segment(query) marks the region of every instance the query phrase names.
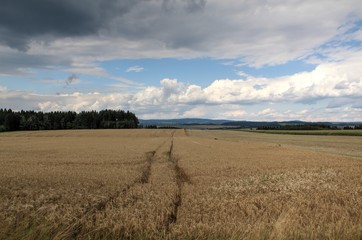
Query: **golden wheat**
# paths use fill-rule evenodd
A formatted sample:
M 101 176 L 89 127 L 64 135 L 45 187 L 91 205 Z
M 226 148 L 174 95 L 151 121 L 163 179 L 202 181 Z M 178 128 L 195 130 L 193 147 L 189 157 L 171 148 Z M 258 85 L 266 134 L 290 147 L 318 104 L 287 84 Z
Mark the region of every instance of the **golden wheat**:
M 362 166 L 360 155 L 361 138 L 332 136 L 286 136 L 224 131 L 155 130 L 121 130 L 17 132 L 1 134 L 0 139 L 0 239 L 209 239 L 360 239 L 362 235 Z
M 193 184 L 185 185 L 183 192 L 183 199 L 177 223 L 172 232 L 181 238 L 186 235 L 192 238 L 218 239 L 220 238 L 233 239 L 359 239 L 362 235 L 362 167 L 361 159 L 341 156 L 312 151 L 302 145 L 298 148 L 272 143 L 268 141 L 252 141 L 241 134 L 238 138 L 234 137 L 228 141 L 228 132 L 205 132 L 193 131 L 191 135 L 203 137 L 181 138 L 176 139 L 174 149 L 180 159 L 179 164 L 189 175 Z

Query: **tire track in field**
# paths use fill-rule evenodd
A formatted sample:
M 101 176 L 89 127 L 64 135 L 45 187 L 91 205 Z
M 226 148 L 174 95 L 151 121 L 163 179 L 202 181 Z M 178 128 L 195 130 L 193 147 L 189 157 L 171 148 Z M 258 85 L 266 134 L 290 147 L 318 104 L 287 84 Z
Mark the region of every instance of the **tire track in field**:
M 184 183 L 191 183 L 189 177 L 185 172 L 178 164 L 178 159 L 173 155 L 174 141 L 174 136 L 175 130 L 172 135 L 171 143 L 170 148 L 167 155 L 168 155 L 168 159 L 172 164 L 176 179 L 177 190 L 174 198 L 172 202 L 172 209 L 170 213 L 168 215 L 164 224 L 164 225 L 166 232 L 170 232 L 170 227 L 171 225 L 176 223 L 177 221 L 178 215 L 178 211 L 182 204 L 182 190 Z
M 135 184 L 139 183 L 144 184 L 148 183 L 151 173 L 151 168 L 154 161 L 155 156 L 156 154 L 163 145 L 166 144 L 167 140 L 160 145 L 153 151 L 151 151 L 146 153 L 146 160 L 147 164 L 146 167 L 142 173 L 140 179 L 138 180 L 136 180 Z
M 151 173 L 151 168 L 156 154 L 163 145 L 167 143 L 167 141 L 166 141 L 161 144 L 153 151 L 147 152 L 146 155 L 146 166 L 144 170 L 142 172 L 140 177 L 135 180 L 135 181 L 128 185 L 120 191 L 118 191 L 113 195 L 106 200 L 103 207 L 103 202 L 102 204 L 102 208 L 100 209 L 96 207 L 97 211 L 104 210 L 106 206 L 109 202 L 114 204 L 115 200 L 123 195 L 126 195 L 127 193 L 130 189 L 138 184 L 145 184 L 149 182 L 149 180 Z
M 106 209 L 107 205 L 111 205 L 111 208 L 118 207 L 116 200 L 123 195 L 127 195 L 128 191 L 133 187 L 139 184 L 144 184 L 148 183 L 151 173 L 151 168 L 154 161 L 155 155 L 163 145 L 167 144 L 167 140 L 161 144 L 154 150 L 146 153 L 146 167 L 142 172 L 140 177 L 136 179 L 131 183 L 127 185 L 121 190 L 116 192 L 107 198 L 96 203 L 90 206 L 86 207 L 82 217 L 77 219 L 65 229 L 64 233 L 70 233 L 71 238 L 76 238 L 80 236 L 83 228 L 83 221 L 91 217 L 94 223 L 96 221 L 95 216 L 96 212 L 100 211 L 104 211 Z M 126 207 L 128 205 L 132 203 L 130 202 L 122 207 Z
M 146 155 L 146 161 L 147 163 L 145 168 L 141 174 L 141 177 L 135 180 L 135 181 L 127 190 L 123 195 L 126 196 L 129 190 L 133 187 L 139 184 L 143 185 L 144 184 L 148 184 L 149 182 L 152 171 L 152 166 L 155 160 L 156 155 L 162 147 L 163 146 L 167 143 L 167 140 L 161 144 L 153 151 L 147 152 Z M 127 207 L 127 206 L 135 204 L 136 200 L 137 202 L 139 200 L 136 198 L 131 198 L 131 200 L 124 203 L 122 205 L 123 208 Z M 121 195 L 117 196 L 120 197 Z
M 104 210 L 107 204 L 110 203 L 114 203 L 116 199 L 123 195 L 127 194 L 128 191 L 133 187 L 138 184 L 145 184 L 149 182 L 149 178 L 151 174 L 151 168 L 152 164 L 154 161 L 154 157 L 156 153 L 167 141 L 166 141 L 161 144 L 153 151 L 151 151 L 146 153 L 146 166 L 144 170 L 142 172 L 140 177 L 136 179 L 131 183 L 126 185 L 122 190 L 116 192 L 110 196 L 106 199 L 95 204 L 87 208 L 84 214 L 86 214 L 92 210 L 92 209 L 96 211 L 100 211 Z
M 191 183 L 189 178 L 182 168 L 178 164 L 178 160 L 176 156 L 174 156 L 174 137 L 176 130 L 174 130 L 168 139 L 161 144 L 154 150 L 146 153 L 146 166 L 139 177 L 135 181 L 106 199 L 96 204 L 89 207 L 82 217 L 69 226 L 66 232 L 73 238 L 82 237 L 86 230 L 84 229 L 86 222 L 92 222 L 96 226 L 97 218 L 97 212 L 104 211 L 109 208 L 114 209 L 112 208 L 132 209 L 134 204 L 143 200 L 136 195 L 132 196 L 132 188 L 137 186 L 142 187 L 149 188 L 150 184 L 154 184 L 149 180 L 153 174 L 157 175 L 163 173 L 155 171 L 153 165 L 156 161 L 159 164 L 166 164 L 168 171 L 172 171 L 175 177 L 174 180 L 169 179 L 173 184 L 176 183 L 174 195 L 170 202 L 171 206 L 165 207 L 166 213 L 165 218 L 158 224 L 160 224 L 158 228 L 161 232 L 169 233 L 171 226 L 177 222 L 179 208 L 181 207 L 182 201 L 182 190 L 184 183 Z M 123 204 L 116 201 L 121 197 L 125 197 Z M 160 151 L 165 148 L 168 150 L 162 154 Z M 168 149 L 166 148 L 165 144 L 170 144 Z

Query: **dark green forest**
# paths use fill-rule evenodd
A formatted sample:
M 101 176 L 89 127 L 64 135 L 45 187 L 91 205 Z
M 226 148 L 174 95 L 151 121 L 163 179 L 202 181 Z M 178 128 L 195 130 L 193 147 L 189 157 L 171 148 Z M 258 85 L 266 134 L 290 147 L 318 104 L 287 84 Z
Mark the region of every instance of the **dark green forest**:
M 71 111 L 66 112 L 58 111 L 53 112 L 29 111 L 13 111 L 10 109 L 0 109 L 0 131 L 36 130 L 48 130 L 71 129 L 110 129 L 133 128 L 137 128 L 139 121 L 135 114 L 129 111 L 117 110 L 86 111 L 78 113 Z

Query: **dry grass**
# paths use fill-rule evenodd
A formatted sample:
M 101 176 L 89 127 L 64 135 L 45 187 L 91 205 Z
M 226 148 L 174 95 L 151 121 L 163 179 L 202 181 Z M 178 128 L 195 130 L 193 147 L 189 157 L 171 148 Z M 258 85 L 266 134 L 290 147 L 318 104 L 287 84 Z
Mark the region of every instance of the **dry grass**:
M 108 209 L 132 187 L 141 183 L 145 174 L 149 170 L 148 163 L 151 152 L 168 140 L 170 133 L 166 131 L 151 131 L 147 132 L 132 130 L 134 131 L 71 131 L 11 133 L 1 135 L 0 142 L 1 159 L 0 182 L 0 209 L 3 214 L 0 220 L 0 238 L 29 239 L 38 239 L 79 237 L 85 231 L 96 230 L 104 224 L 114 224 L 106 221 L 101 224 L 94 222 L 94 217 Z
M 206 138 L 204 134 L 215 134 L 215 132 L 203 132 L 191 131 L 192 135 L 200 135 L 204 137 L 180 138 L 175 142 L 175 151 L 180 159 L 179 164 L 189 175 L 192 180 L 193 185 L 185 185 L 183 193 L 183 200 L 178 223 L 175 227 L 174 233 L 178 232 L 180 237 L 186 233 L 192 238 L 198 238 L 217 239 L 221 238 L 234 239 L 360 239 L 362 235 L 362 164 L 360 159 L 328 154 L 281 146 L 277 144 L 266 143 L 259 141 L 243 140 L 242 136 L 232 141 L 222 140 L 219 134 L 215 141 L 215 135 Z
M 356 129 L 344 130 L 340 130 L 335 129 L 331 130 L 261 130 L 253 131 L 258 133 L 277 134 L 300 135 L 310 135 L 329 136 L 362 136 L 362 130 Z M 244 129 L 240 131 L 249 131 L 251 130 L 247 130 Z
M 362 239 L 362 158 L 345 156 L 344 146 L 355 148 L 358 144 L 353 137 L 331 137 L 293 136 L 293 139 L 261 134 L 222 131 L 146 130 L 99 130 L 95 131 L 57 131 L 5 133 L 0 135 L 0 212 L 0 239 L 173 239 Z M 334 143 L 329 138 L 339 138 L 339 149 L 328 151 Z M 309 145 L 314 141 L 318 148 Z
M 362 157 L 362 140 L 361 136 L 315 136 L 311 135 L 307 136 L 303 135 L 292 135 L 272 134 L 268 134 L 242 131 L 232 131 L 234 130 L 222 131 L 217 130 L 209 131 L 199 131 L 193 130 L 191 135 L 204 138 L 216 138 L 229 141 L 243 141 L 268 143 L 276 145 L 281 145 L 290 147 L 294 147 L 321 152 L 330 153 L 348 156 Z

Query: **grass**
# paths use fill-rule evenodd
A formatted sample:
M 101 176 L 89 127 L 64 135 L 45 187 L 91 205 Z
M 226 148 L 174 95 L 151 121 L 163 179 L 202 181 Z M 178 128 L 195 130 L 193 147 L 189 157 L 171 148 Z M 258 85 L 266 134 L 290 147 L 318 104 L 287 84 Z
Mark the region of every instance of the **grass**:
M 238 140 L 230 141 L 226 132 L 211 131 L 205 132 L 192 131 L 193 141 L 186 139 L 177 139 L 175 146 L 175 152 L 180 154 L 180 165 L 188 173 L 194 184 L 188 186 L 184 189 L 183 202 L 179 219 L 178 232 L 190 231 L 192 236 L 205 236 L 216 239 L 221 236 L 228 239 L 316 239 L 356 239 L 361 237 L 362 222 L 360 218 L 362 213 L 359 209 L 362 205 L 360 198 L 361 191 L 360 160 L 346 157 L 287 147 L 260 141 L 245 139 L 240 134 Z M 206 137 L 207 134 L 219 134 Z
M 0 134 L 0 212 L 0 239 L 360 239 L 362 235 L 362 163 L 359 157 L 344 156 L 344 152 L 360 147 L 360 137 L 271 135 L 232 131 L 156 130 L 118 130 L 19 132 Z M 316 144 L 319 148 L 333 148 L 337 151 L 315 151 Z
M 280 134 L 299 135 L 311 135 L 330 136 L 328 135 L 337 136 L 362 136 L 362 130 L 254 130 L 256 131 L 251 131 L 253 132 L 259 133 L 276 134 Z M 244 131 L 249 131 L 251 130 L 241 130 Z
M 276 146 L 285 146 L 312 151 L 319 152 L 336 154 L 344 156 L 362 157 L 361 138 L 358 136 L 344 136 L 322 135 L 300 135 L 278 134 L 271 134 L 257 133 L 254 131 L 229 131 L 193 131 L 193 135 L 204 138 L 216 138 L 229 141 L 239 141 L 267 143 Z

